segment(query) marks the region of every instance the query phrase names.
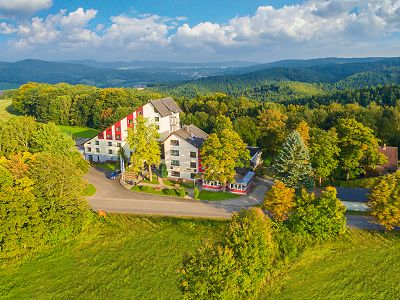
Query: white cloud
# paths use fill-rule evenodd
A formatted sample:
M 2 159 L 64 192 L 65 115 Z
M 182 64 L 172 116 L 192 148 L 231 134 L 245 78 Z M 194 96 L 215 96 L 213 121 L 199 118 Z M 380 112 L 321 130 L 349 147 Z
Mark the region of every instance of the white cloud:
M 96 19 L 97 10 L 79 8 L 75 11 L 68 13 L 64 10 L 43 19 L 35 17 L 31 21 L 14 26 L 0 22 L 0 33 L 14 33 L 18 36 L 11 44 L 18 48 L 33 47 L 40 53 L 46 53 L 48 48 L 59 56 L 72 51 L 79 51 L 73 58 L 82 55 L 104 59 L 184 59 L 188 60 L 219 59 L 258 59 L 267 60 L 291 57 L 308 57 L 338 55 L 338 56 L 374 55 L 374 49 L 382 51 L 383 38 L 400 33 L 400 0 L 310 0 L 301 4 L 284 6 L 280 8 L 269 6 L 260 6 L 253 15 L 236 17 L 223 24 L 208 22 L 203 22 L 193 26 L 185 23 L 186 17 L 170 18 L 148 14 L 137 17 L 130 17 L 125 15 L 111 16 L 111 25 L 95 24 L 91 27 L 91 22 Z M 393 50 L 387 42 L 387 52 L 379 54 L 391 53 L 399 46 L 393 44 Z
M 0 25 L 0 33 L 3 34 L 11 34 L 17 32 L 17 29 L 15 28 L 11 25 L 5 22 L 1 22 Z
M 0 15 L 7 16 L 17 16 L 30 15 L 38 11 L 50 8 L 52 5 L 52 0 L 0 0 Z

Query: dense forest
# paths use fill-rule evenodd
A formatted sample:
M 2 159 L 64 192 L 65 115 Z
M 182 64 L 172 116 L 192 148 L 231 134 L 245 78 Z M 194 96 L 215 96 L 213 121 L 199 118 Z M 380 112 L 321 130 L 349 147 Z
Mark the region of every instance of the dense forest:
M 352 90 L 339 91 L 326 95 L 316 95 L 293 102 L 288 101 L 280 103 L 256 101 L 245 97 L 236 97 L 222 93 L 215 93 L 208 96 L 198 96 L 190 98 L 180 96 L 175 97 L 183 111 L 181 119 L 183 123 L 189 124 L 193 123 L 207 132 L 211 132 L 215 125 L 215 120 L 218 115 L 226 115 L 231 119 L 236 130 L 249 145 L 261 145 L 267 151 L 269 142 L 263 142 L 263 134 L 266 130 L 262 120 L 280 124 L 280 131 L 291 131 L 303 120 L 311 127 L 327 130 L 335 126 L 338 120 L 342 118 L 354 117 L 357 121 L 372 129 L 381 142 L 400 147 L 400 86 L 384 86 Z M 82 85 L 59 84 L 55 85 L 29 83 L 6 95 L 13 98 L 13 109 L 20 114 L 34 116 L 37 120 L 45 123 L 52 121 L 57 124 L 87 126 L 98 129 L 102 129 L 113 123 L 149 100 L 165 95 L 150 90 L 124 89 L 111 88 L 103 89 Z
M 147 102 L 148 100 L 161 97 L 158 93 L 147 91 L 143 91 L 136 89 L 114 88 L 108 88 L 102 89 L 91 86 L 83 85 L 71 85 L 62 83 L 53 85 L 33 83 L 29 83 L 22 86 L 17 90 L 13 92 L 8 92 L 7 95 L 13 98 L 13 109 L 18 113 L 25 115 L 34 116 L 38 121 L 46 123 L 53 120 L 56 124 L 65 125 L 86 126 L 94 128 L 103 128 L 115 122 L 124 117 L 130 112 Z

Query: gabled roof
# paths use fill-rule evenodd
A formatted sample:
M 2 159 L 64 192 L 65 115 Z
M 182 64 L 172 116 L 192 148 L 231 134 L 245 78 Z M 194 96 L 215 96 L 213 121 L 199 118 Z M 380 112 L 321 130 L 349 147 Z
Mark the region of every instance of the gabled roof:
M 168 98 L 164 98 L 155 100 L 150 100 L 150 102 L 161 116 L 164 117 L 172 115 L 172 113 L 177 113 L 182 112 L 182 111 L 177 104 L 171 97 L 166 97 Z
M 202 130 L 194 125 L 190 125 L 188 126 L 184 126 L 180 129 L 173 132 L 170 135 L 175 134 L 194 146 L 199 149 L 203 144 L 208 137 L 208 134 L 206 133 Z

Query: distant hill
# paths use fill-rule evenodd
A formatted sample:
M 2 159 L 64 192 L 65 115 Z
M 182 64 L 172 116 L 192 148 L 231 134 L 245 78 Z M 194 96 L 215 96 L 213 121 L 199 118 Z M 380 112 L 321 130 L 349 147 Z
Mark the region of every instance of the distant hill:
M 286 60 L 256 65 L 252 62 L 239 62 L 235 61 L 203 63 L 188 63 L 151 61 L 111 62 L 100 62 L 92 60 L 83 60 L 64 62 L 53 62 L 30 59 L 14 62 L 0 62 L 0 89 L 17 86 L 30 81 L 53 83 L 65 82 L 72 84 L 86 84 L 101 87 L 123 87 L 150 86 L 170 92 L 176 95 L 188 95 L 205 94 L 215 92 L 224 92 L 238 96 L 250 96 L 260 100 L 270 99 L 280 82 L 296 82 L 289 89 L 294 87 L 294 95 L 298 95 L 296 91 L 300 88 L 302 95 L 307 88 L 320 90 L 322 85 L 326 89 L 360 88 L 382 84 L 400 84 L 400 58 L 391 58 L 377 57 L 375 58 L 326 58 L 306 60 Z M 289 90 L 286 84 L 282 90 Z
M 126 69 L 133 68 L 156 69 L 182 69 L 187 68 L 191 69 L 196 68 L 238 68 L 252 66 L 258 64 L 254 62 L 238 61 L 212 62 L 206 63 L 185 63 L 175 62 L 153 61 L 128 61 L 130 62 L 122 61 L 104 62 L 93 60 L 73 60 L 69 61 L 62 61 L 68 63 L 80 64 L 93 67 L 102 68 Z
M 349 88 L 358 88 L 388 84 L 400 84 L 400 58 L 359 58 L 350 59 L 328 58 L 326 59 L 282 61 L 274 63 L 240 68 L 237 74 L 233 74 L 220 76 L 212 76 L 186 82 L 177 83 L 155 84 L 155 87 L 177 95 L 187 95 L 194 96 L 197 94 L 204 94 L 216 92 L 224 92 L 236 96 L 246 96 L 260 100 L 270 100 L 270 96 L 280 83 L 293 82 L 297 82 L 297 87 L 301 83 L 303 83 L 302 91 L 306 84 L 311 84 L 315 89 L 315 85 L 324 86 L 326 90 Z

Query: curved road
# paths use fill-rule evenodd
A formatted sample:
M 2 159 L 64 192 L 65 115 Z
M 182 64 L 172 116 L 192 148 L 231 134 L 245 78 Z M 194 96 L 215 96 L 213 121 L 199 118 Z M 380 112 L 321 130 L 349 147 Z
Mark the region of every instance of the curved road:
M 230 218 L 233 212 L 240 211 L 242 208 L 261 203 L 269 184 L 264 182 L 258 185 L 250 195 L 241 197 L 234 200 L 217 201 L 213 202 L 195 200 L 149 194 L 130 191 L 126 189 L 116 180 L 111 180 L 107 179 L 105 173 L 91 167 L 87 176 L 87 180 L 96 187 L 96 194 L 88 198 L 89 202 L 94 210 L 100 209 L 111 212 L 161 215 L 178 216 L 183 216 L 211 218 Z
M 262 203 L 265 192 L 273 183 L 265 180 L 260 181 L 250 195 L 241 197 L 234 200 L 216 201 L 203 201 L 188 199 L 181 199 L 174 197 L 162 196 L 144 193 L 134 192 L 126 189 L 116 180 L 110 180 L 106 178 L 106 174 L 91 167 L 86 179 L 96 187 L 96 194 L 88 198 L 90 204 L 94 210 L 103 210 L 111 212 L 175 216 L 213 218 L 230 218 L 232 213 L 240 211 L 243 208 Z M 371 230 L 383 230 L 383 227 L 369 222 L 368 217 L 357 215 L 347 215 L 347 223 L 349 227 Z

